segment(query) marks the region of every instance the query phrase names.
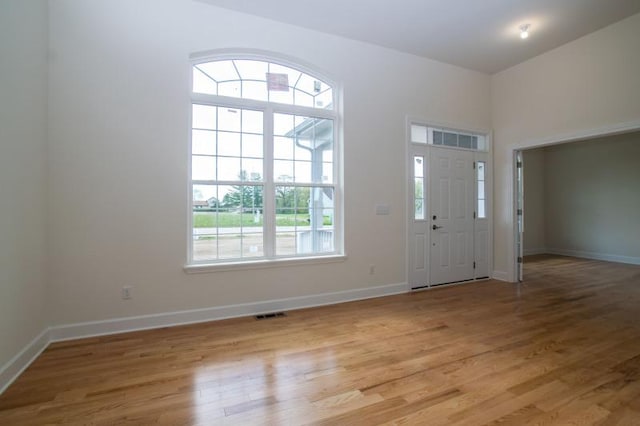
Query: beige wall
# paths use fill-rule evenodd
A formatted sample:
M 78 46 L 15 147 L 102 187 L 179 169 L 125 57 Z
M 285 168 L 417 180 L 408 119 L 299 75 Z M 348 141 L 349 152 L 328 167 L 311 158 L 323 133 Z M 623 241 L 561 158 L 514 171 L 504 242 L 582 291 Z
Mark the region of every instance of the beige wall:
M 546 204 L 546 243 L 550 252 L 572 254 L 605 259 L 625 261 L 640 264 L 640 132 L 630 134 L 555 146 L 546 148 L 545 186 Z
M 0 294 L 0 377 L 4 366 L 30 342 L 46 328 L 45 307 L 46 290 L 45 285 L 46 204 L 45 189 L 46 121 L 47 81 L 46 69 L 47 45 L 47 8 L 46 1 L 3 0 L 0 13 Z
M 640 50 L 637 45 L 640 38 L 640 13 L 631 17 L 497 74 L 492 77 L 492 114 L 494 133 L 494 174 L 495 184 L 494 213 L 494 267 L 496 276 L 511 280 L 515 280 L 513 209 L 513 148 L 547 143 L 563 139 L 580 139 L 592 134 L 605 133 L 618 129 L 640 127 Z
M 546 248 L 545 233 L 545 153 L 543 149 L 536 149 L 523 151 L 524 175 L 524 204 L 525 208 L 524 223 L 524 254 L 544 253 Z
M 168 0 L 113 0 L 106 2 L 60 0 L 50 3 L 50 34 L 52 60 L 50 66 L 50 179 L 48 188 L 51 213 L 50 289 L 53 325 L 244 303 L 357 289 L 406 282 L 405 124 L 407 115 L 466 127 L 490 129 L 490 78 L 486 75 L 405 54 L 213 7 L 199 2 Z M 274 51 L 314 65 L 344 84 L 345 217 L 347 261 L 340 263 L 188 275 L 182 269 L 187 256 L 187 150 L 190 54 L 204 50 L 246 47 Z M 390 204 L 391 215 L 375 216 L 375 203 Z M 133 300 L 123 301 L 120 297 L 122 285 L 133 285 Z M 369 275 L 369 264 L 376 264 L 376 274 Z

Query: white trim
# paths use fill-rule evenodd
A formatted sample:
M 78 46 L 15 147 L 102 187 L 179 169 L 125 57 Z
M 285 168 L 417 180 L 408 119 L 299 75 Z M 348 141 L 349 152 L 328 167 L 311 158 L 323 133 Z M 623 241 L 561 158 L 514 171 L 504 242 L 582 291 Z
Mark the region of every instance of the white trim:
M 263 259 L 254 261 L 242 261 L 225 263 L 191 264 L 186 264 L 183 268 L 185 272 L 189 274 L 198 273 L 221 272 L 223 271 L 242 270 L 259 269 L 289 266 L 295 266 L 315 264 L 321 264 L 341 262 L 346 261 L 347 255 L 339 255 L 318 256 L 312 257 Z
M 494 238 L 494 220 L 493 205 L 494 199 L 493 148 L 493 131 L 489 129 L 428 119 L 423 119 L 406 114 L 405 119 L 405 196 L 405 204 L 407 208 L 407 213 L 405 217 L 405 277 L 409 291 L 413 291 L 410 284 L 411 252 L 409 235 L 410 231 L 410 224 L 413 219 L 414 210 L 413 201 L 413 195 L 410 189 L 412 180 L 412 171 L 413 166 L 412 157 L 415 153 L 414 147 L 426 147 L 425 161 L 430 164 L 432 148 L 442 148 L 461 151 L 473 152 L 473 162 L 478 161 L 478 157 L 486 163 L 485 190 L 486 207 L 488 226 L 488 246 L 487 261 L 490 274 L 493 266 L 494 258 L 493 242 Z M 486 136 L 486 150 L 476 150 L 428 144 L 416 143 L 411 141 L 411 125 L 416 125 L 446 129 L 453 131 Z M 474 172 L 474 210 L 476 210 L 477 204 L 476 188 L 477 184 L 477 174 Z M 425 189 L 430 186 L 429 173 L 425 174 Z M 431 248 L 430 233 L 427 233 L 427 247 Z M 427 286 L 431 286 L 431 275 L 429 271 Z M 429 203 L 425 202 L 425 213 L 430 208 Z M 474 251 L 475 249 L 475 223 L 474 225 Z M 427 269 L 431 268 L 427 261 Z M 430 255 L 426 255 L 429 260 Z M 426 221 L 430 219 L 425 217 Z
M 220 320 L 224 319 L 249 316 L 271 312 L 301 309 L 400 294 L 407 293 L 407 282 L 386 285 L 313 295 L 288 298 L 252 303 L 240 304 L 192 310 L 138 316 L 55 326 L 45 329 L 0 369 L 0 396 L 51 343 L 61 341 L 142 330 Z
M 597 260 L 629 264 L 640 265 L 640 257 L 635 257 L 611 254 L 599 253 L 583 251 L 570 250 L 554 248 L 550 248 L 544 252 L 547 253 L 557 255 L 567 256 Z
M 208 308 L 146 315 L 55 326 L 50 328 L 51 341 L 59 341 L 149 329 L 204 322 L 255 315 L 270 312 L 300 309 L 399 294 L 407 292 L 407 283 L 402 283 L 393 284 L 335 292 L 273 300 L 261 302 L 232 305 Z
M 504 271 L 500 271 L 494 270 L 491 277 L 496 280 L 508 282 L 516 282 L 511 280 L 510 279 L 510 274 Z
M 11 385 L 48 346 L 50 342 L 49 328 L 46 328 L 0 369 L 0 395 Z
M 517 237 L 515 236 L 517 223 L 516 210 L 514 206 L 515 190 L 514 185 L 516 176 L 514 171 L 515 155 L 516 151 L 526 149 L 553 145 L 610 136 L 632 132 L 640 130 L 640 120 L 634 120 L 585 130 L 563 133 L 553 136 L 525 140 L 507 146 L 507 150 L 511 153 L 512 160 L 507 166 L 507 172 L 511 179 L 509 179 L 507 190 L 507 204 L 512 210 L 510 215 L 512 219 L 511 238 L 507 239 L 512 241 L 512 245 L 508 248 L 507 259 L 509 270 L 507 273 L 509 277 L 506 281 L 517 282 L 517 257 L 515 254 Z

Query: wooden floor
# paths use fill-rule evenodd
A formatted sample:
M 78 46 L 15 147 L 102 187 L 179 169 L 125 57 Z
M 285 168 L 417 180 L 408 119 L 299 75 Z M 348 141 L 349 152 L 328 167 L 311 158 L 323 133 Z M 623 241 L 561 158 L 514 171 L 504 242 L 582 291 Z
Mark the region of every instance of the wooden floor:
M 540 425 L 557 424 L 640 425 L 640 267 L 562 257 L 539 256 L 526 260 L 525 283 L 519 285 L 490 281 L 332 306 L 288 312 L 288 316 L 260 321 L 246 318 L 52 344 L 0 398 L 0 425 L 58 424 L 251 424 L 296 425 L 307 424 L 354 425 L 395 424 L 440 425 L 461 424 Z

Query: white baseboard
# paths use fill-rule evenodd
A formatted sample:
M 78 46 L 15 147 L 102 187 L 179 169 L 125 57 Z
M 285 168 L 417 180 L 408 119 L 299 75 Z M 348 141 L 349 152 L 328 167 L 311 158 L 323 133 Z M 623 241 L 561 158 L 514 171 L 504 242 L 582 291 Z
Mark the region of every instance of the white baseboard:
M 50 341 L 60 341 L 148 329 L 188 324 L 275 312 L 326 305 L 404 293 L 408 291 L 407 282 L 387 285 L 306 296 L 296 297 L 252 303 L 232 305 L 200 309 L 138 316 L 55 326 L 50 327 Z
M 532 248 L 529 249 L 525 249 L 523 250 L 523 254 L 526 256 L 532 255 L 545 254 L 549 253 L 547 248 L 536 248 L 530 249 Z
M 503 271 L 498 271 L 494 270 L 492 274 L 492 278 L 498 280 L 507 282 L 511 282 L 510 278 L 508 273 Z
M 17 354 L 0 369 L 0 396 L 17 378 L 46 348 L 50 342 L 49 329 L 47 328 L 38 335 Z
M 252 303 L 232 305 L 201 309 L 139 316 L 55 326 L 46 329 L 12 359 L 0 369 L 0 395 L 4 392 L 29 365 L 42 353 L 51 342 L 156 328 L 210 321 L 282 311 L 334 304 L 404 293 L 408 292 L 407 282 L 387 285 L 306 296 L 296 297 Z
M 589 252 L 551 248 L 547 249 L 547 253 L 552 254 L 597 260 L 621 263 L 637 265 L 640 265 L 640 257 L 635 257 Z

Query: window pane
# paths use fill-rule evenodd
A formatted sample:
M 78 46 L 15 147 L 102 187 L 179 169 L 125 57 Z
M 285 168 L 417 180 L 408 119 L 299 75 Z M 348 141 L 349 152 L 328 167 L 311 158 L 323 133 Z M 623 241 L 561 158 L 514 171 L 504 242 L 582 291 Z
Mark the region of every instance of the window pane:
M 251 60 L 234 60 L 234 64 L 240 75 L 240 78 L 244 80 L 252 80 L 265 81 L 268 70 L 268 64 L 267 62 Z
M 266 82 L 250 81 L 242 81 L 242 97 L 246 99 L 251 99 L 265 101 L 268 99 Z
M 424 167 L 424 160 L 423 156 L 414 156 L 414 177 L 418 178 L 424 176 L 424 171 L 423 173 Z
M 416 199 L 415 202 L 414 216 L 416 220 L 423 220 L 425 219 L 424 210 L 423 200 L 419 199 Z
M 302 74 L 299 79 L 295 86 L 295 88 L 310 94 L 320 93 L 320 86 L 317 87 L 318 90 L 316 92 L 314 85 L 315 79 L 307 74 Z
M 216 120 L 216 115 L 217 107 L 208 106 L 204 105 L 193 104 L 192 109 L 192 127 L 196 129 L 208 129 L 215 130 L 217 121 Z
M 261 181 L 263 177 L 263 161 L 260 159 L 249 159 L 243 158 L 241 168 L 242 166 L 242 180 L 255 181 Z
M 216 61 L 205 63 L 198 64 L 195 66 L 201 70 L 213 79 L 218 82 L 233 80 L 238 80 L 239 76 L 231 60 L 224 60 L 220 61 Z
M 260 257 L 264 256 L 263 239 L 263 235 L 260 231 L 260 233 L 243 233 L 242 244 L 242 258 L 251 257 Z
M 298 143 L 299 144 L 295 144 L 295 159 L 298 160 L 302 160 L 311 161 L 312 154 L 311 150 L 306 147 L 309 145 L 302 145 Z
M 218 157 L 218 179 L 224 181 L 233 181 L 241 179 L 240 157 Z
M 453 147 L 457 147 L 458 145 L 458 141 L 457 134 L 448 132 L 444 132 L 444 135 L 443 144 L 447 146 Z
M 211 156 L 203 156 L 194 155 L 192 158 L 192 180 L 216 180 L 216 158 Z
M 246 133 L 263 134 L 263 112 L 259 111 L 248 110 L 244 109 L 246 110 L 242 110 L 242 132 Z
M 193 69 L 193 91 L 196 93 L 202 93 L 214 95 L 217 94 L 217 87 L 216 82 L 211 79 L 207 76 L 199 69 L 195 66 Z
M 263 158 L 263 142 L 262 135 L 256 135 L 243 133 L 241 137 L 242 137 L 242 157 Z
M 477 149 L 482 151 L 486 151 L 488 149 L 487 144 L 487 139 L 485 136 L 481 135 L 480 135 L 476 138 L 478 138 L 478 144 Z
M 297 215 L 309 215 L 309 210 L 310 202 L 311 188 L 307 187 L 298 187 L 294 189 L 295 195 L 295 200 L 294 205 Z
M 485 204 L 485 200 L 479 200 L 478 203 L 478 218 L 486 218 Z
M 218 241 L 216 235 L 194 234 L 193 237 L 193 259 L 196 261 L 217 260 L 218 256 L 217 245 Z
M 434 145 L 442 145 L 443 143 L 443 133 L 440 131 L 435 131 L 434 129 L 433 134 L 433 141 Z
M 287 74 L 288 78 L 289 86 L 294 87 L 298 80 L 302 74 L 301 72 L 291 68 L 279 64 L 269 63 L 269 72 L 274 73 L 283 74 Z
M 275 181 L 280 182 L 289 182 L 293 181 L 294 177 L 294 172 L 293 161 L 274 160 L 274 175 Z
M 295 161 L 294 168 L 294 181 L 300 183 L 321 182 L 321 176 L 318 177 L 318 179 L 312 179 L 312 163 L 307 161 Z
M 322 175 L 322 182 L 325 183 L 333 183 L 333 163 L 323 162 Z
M 481 161 L 477 163 L 478 170 L 478 174 L 477 179 L 480 180 L 485 180 L 485 162 Z
M 427 127 L 418 125 L 411 125 L 411 141 L 417 143 L 422 143 L 426 144 L 427 142 Z
M 309 94 L 299 90 L 295 90 L 294 93 L 294 104 L 298 106 L 313 107 L 314 103 L 314 101 L 313 96 Z
M 240 110 L 231 108 L 221 107 L 218 110 L 218 121 L 219 125 L 218 130 L 237 132 L 239 133 L 241 130 L 241 117 Z
M 217 185 L 193 185 L 193 200 L 208 200 L 217 196 Z
M 279 256 L 295 255 L 296 251 L 295 232 L 288 231 L 290 232 L 280 232 L 276 233 L 276 254 Z
M 240 135 L 239 133 L 223 132 L 218 132 L 218 155 L 223 156 L 240 156 L 241 152 Z
M 460 148 L 472 149 L 472 139 L 470 135 L 466 135 L 460 134 L 458 136 L 458 144 Z
M 238 233 L 233 233 L 227 232 L 227 229 L 219 229 L 218 240 L 218 259 L 227 259 L 240 258 L 242 251 L 241 252 L 242 244 L 242 235 Z
M 276 137 L 274 139 L 274 159 L 281 159 L 294 160 L 294 138 Z
M 278 214 L 293 214 L 293 210 L 295 207 L 295 187 L 287 186 L 276 186 L 275 191 L 275 201 Z
M 222 82 L 218 83 L 218 95 L 222 96 L 235 97 L 237 98 L 242 97 L 242 93 L 241 88 L 242 86 L 240 81 L 231 81 L 227 82 Z
M 481 199 L 485 199 L 485 186 L 484 181 L 478 181 L 478 198 Z
M 294 123 L 294 116 L 286 114 L 280 114 L 276 113 L 274 116 L 274 136 L 291 136 L 295 126 Z
M 333 93 L 332 89 L 329 89 L 315 96 L 315 105 L 313 105 L 317 108 L 328 109 L 333 109 Z
M 202 130 L 192 130 L 192 154 L 216 155 L 216 132 L 212 131 Z

